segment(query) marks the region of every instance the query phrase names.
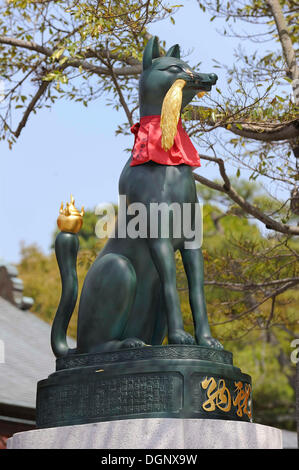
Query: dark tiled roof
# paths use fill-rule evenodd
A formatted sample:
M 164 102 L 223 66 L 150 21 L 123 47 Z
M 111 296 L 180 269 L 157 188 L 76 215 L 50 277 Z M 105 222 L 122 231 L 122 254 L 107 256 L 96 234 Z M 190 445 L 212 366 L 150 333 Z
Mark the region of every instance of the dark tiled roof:
M 4 344 L 4 363 L 0 363 L 0 403 L 35 408 L 36 390 L 37 381 L 43 379 L 47 378 L 49 374 L 55 372 L 55 359 L 51 349 L 50 342 L 51 325 L 45 322 L 30 312 L 21 310 L 16 307 L 2 298 L 0 298 L 0 351 Z M 70 347 L 74 347 L 76 343 L 72 340 L 68 340 Z

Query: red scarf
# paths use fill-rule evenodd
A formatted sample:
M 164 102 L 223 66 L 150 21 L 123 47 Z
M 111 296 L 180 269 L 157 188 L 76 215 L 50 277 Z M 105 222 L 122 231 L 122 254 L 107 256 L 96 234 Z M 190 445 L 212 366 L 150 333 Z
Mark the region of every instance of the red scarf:
M 142 164 L 149 161 L 153 161 L 160 164 L 167 165 L 174 165 L 185 164 L 193 167 L 197 167 L 201 166 L 200 162 L 200 158 L 188 135 L 182 126 L 181 118 L 179 119 L 178 126 L 178 131 L 175 137 L 173 145 L 170 150 L 166 151 L 161 147 L 161 138 L 160 115 L 154 115 L 141 117 L 140 122 L 131 127 L 131 132 L 135 135 L 135 139 L 130 166 L 134 166 Z

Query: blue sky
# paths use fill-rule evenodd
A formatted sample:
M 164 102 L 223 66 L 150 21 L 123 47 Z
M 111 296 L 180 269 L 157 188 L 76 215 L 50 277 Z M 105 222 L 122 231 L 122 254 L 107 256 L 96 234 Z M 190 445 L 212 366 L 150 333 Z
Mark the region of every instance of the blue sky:
M 48 252 L 61 201 L 69 200 L 71 192 L 74 196 L 77 206 L 91 208 L 102 202 L 118 202 L 118 177 L 129 155 L 123 150 L 133 145 L 133 136 L 125 137 L 115 137 L 116 126 L 126 120 L 123 111 L 117 112 L 104 104 L 106 99 L 102 98 L 85 108 L 81 104 L 65 101 L 57 102 L 50 111 L 45 109 L 31 116 L 17 143 L 11 151 L 5 142 L 0 143 L 1 178 L 0 183 L 0 199 L 4 229 L 0 233 L 0 256 L 9 262 L 18 262 L 20 257 L 20 243 L 30 244 L 36 243 L 44 252 Z M 176 24 L 172 25 L 169 19 L 152 25 L 150 31 L 166 41 L 167 48 L 178 42 L 184 52 L 193 51 L 188 58 L 190 64 L 202 61 L 202 72 L 216 72 L 219 77 L 217 87 L 225 86 L 225 75 L 214 68 L 213 58 L 223 63 L 233 64 L 233 51 L 238 42 L 232 38 L 226 38 L 217 33 L 216 29 L 221 27 L 222 21 L 209 22 L 209 15 L 203 13 L 195 0 L 184 1 L 184 5 L 175 16 Z M 213 167 L 203 165 L 200 170 L 202 174 L 210 178 L 217 176 Z M 246 44 L 249 48 L 254 46 Z

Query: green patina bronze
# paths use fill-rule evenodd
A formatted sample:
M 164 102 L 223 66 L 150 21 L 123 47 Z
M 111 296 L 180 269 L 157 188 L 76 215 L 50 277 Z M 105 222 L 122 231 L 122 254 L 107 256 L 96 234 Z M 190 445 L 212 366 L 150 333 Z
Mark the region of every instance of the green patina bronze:
M 143 238 L 119 238 L 116 227 L 116 238 L 110 238 L 85 277 L 79 305 L 77 347 L 69 350 L 66 339 L 66 332 L 77 298 L 76 260 L 78 247 L 77 234 L 62 232 L 57 236 L 55 248 L 62 281 L 62 293 L 59 307 L 53 323 L 51 341 L 56 360 L 57 371 L 38 384 L 37 397 L 37 423 L 40 428 L 128 418 L 158 417 L 232 419 L 250 421 L 252 417 L 251 406 L 251 378 L 232 365 L 232 354 L 224 350 L 219 341 L 212 337 L 207 316 L 204 288 L 203 256 L 200 248 L 185 249 L 185 237 L 175 238 L 170 228 L 169 237 Z M 176 80 L 181 79 L 187 81 L 183 89 L 182 110 L 199 91 L 208 91 L 217 82 L 216 74 L 200 74 L 193 71 L 190 66 L 181 60 L 178 45 L 173 46 L 165 56 L 160 57 L 157 38 L 152 38 L 145 47 L 139 91 L 141 116 L 160 115 L 165 94 Z M 126 196 L 128 205 L 136 202 L 144 204 L 148 211 L 151 203 L 179 204 L 190 203 L 195 206 L 198 202 L 192 168 L 187 165 L 161 165 L 151 162 L 136 166 L 130 166 L 131 157 L 123 169 L 119 182 L 119 193 Z M 188 281 L 190 303 L 194 324 L 194 337 L 185 331 L 176 284 L 176 269 L 174 252 L 178 250 L 181 254 Z M 128 216 L 121 222 L 127 226 L 133 216 Z M 195 223 L 195 210 L 192 210 L 192 227 Z M 168 345 L 161 345 L 167 335 Z
M 232 354 L 228 351 L 189 345 L 167 345 L 140 348 L 124 349 L 112 352 L 68 356 L 57 360 L 57 371 L 47 379 L 39 382 L 37 397 L 37 425 L 41 428 L 81 424 L 104 421 L 147 418 L 222 419 L 244 421 L 252 421 L 251 386 L 251 378 L 232 365 Z
M 109 240 L 89 271 L 84 283 L 79 306 L 77 346 L 76 351 L 71 351 L 67 348 L 65 339 L 67 324 L 66 318 L 71 318 L 76 279 L 74 267 L 75 261 L 71 263 L 65 253 L 67 243 L 72 243 L 68 235 L 60 235 L 56 242 L 56 250 L 60 264 L 60 268 L 64 274 L 62 279 L 63 285 L 68 284 L 63 291 L 61 303 L 53 325 L 52 344 L 54 354 L 58 357 L 73 353 L 92 353 L 146 345 L 160 345 L 167 334 L 169 344 L 195 344 L 218 348 L 222 347 L 216 339 L 212 338 L 208 322 L 204 294 L 203 258 L 201 249 L 184 249 L 185 237 L 175 238 L 170 234 L 169 238 L 153 238 L 142 239 L 120 238 L 116 237 Z M 179 58 L 179 46 L 173 46 L 164 57 L 160 57 L 157 39 L 152 37 L 145 48 L 143 60 L 143 72 L 140 79 L 140 116 L 161 114 L 162 103 L 168 90 L 177 79 L 183 79 L 187 82 L 183 91 L 182 108 L 187 105 L 199 91 L 211 89 L 217 78 L 214 74 L 198 74 Z M 149 210 L 150 203 L 155 202 L 171 204 L 198 203 L 192 168 L 187 165 L 168 166 L 149 162 L 142 165 L 131 167 L 129 159 L 122 172 L 119 182 L 119 191 L 121 195 L 126 195 L 128 204 L 136 202 L 144 204 Z M 184 330 L 183 323 L 176 283 L 176 273 L 174 252 L 180 249 L 189 284 L 190 300 L 195 328 L 195 339 Z M 69 279 L 64 275 L 69 265 Z M 192 224 L 195 225 L 194 210 Z M 122 222 L 128 225 L 129 219 Z

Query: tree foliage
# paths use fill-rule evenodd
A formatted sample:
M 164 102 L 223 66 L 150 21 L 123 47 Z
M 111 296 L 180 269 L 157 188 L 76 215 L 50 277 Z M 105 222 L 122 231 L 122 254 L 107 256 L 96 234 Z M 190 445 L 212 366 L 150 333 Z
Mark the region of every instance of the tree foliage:
M 87 106 L 88 102 L 108 94 L 116 109 L 120 106 L 124 107 L 128 120 L 132 121 L 132 113 L 127 102 L 136 92 L 136 80 L 141 70 L 140 61 L 146 38 L 146 25 L 171 13 L 174 9 L 164 5 L 164 2 L 158 0 L 118 1 L 105 1 L 89 0 L 85 2 L 74 0 L 51 0 L 47 1 L 29 0 L 8 0 L 0 9 L 0 74 L 5 80 L 6 87 L 1 114 L 1 137 L 7 139 L 10 145 L 19 137 L 31 114 L 43 106 L 50 106 L 58 99 L 64 98 L 73 100 Z M 15 129 L 14 120 L 20 120 Z

